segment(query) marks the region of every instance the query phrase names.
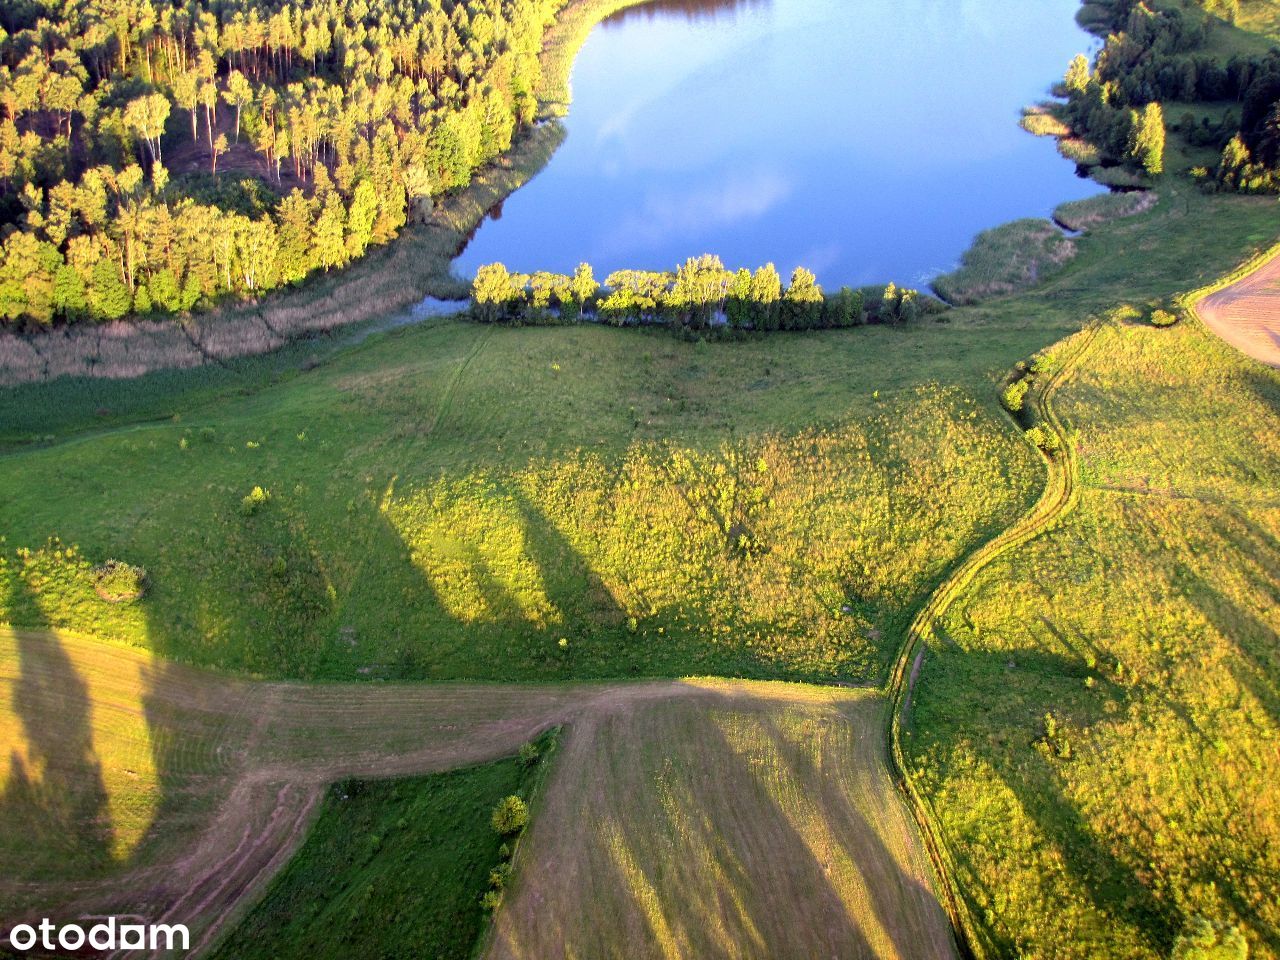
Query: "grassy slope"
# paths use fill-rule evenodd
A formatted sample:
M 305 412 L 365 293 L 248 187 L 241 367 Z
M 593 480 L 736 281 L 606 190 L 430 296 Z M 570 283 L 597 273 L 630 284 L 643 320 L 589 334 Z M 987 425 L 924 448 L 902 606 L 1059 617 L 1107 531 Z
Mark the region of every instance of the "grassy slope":
M 605 329 L 490 329 L 445 322 L 375 340 L 317 371 L 251 397 L 214 404 L 186 420 L 92 437 L 0 459 L 0 477 L 13 493 L 0 508 L 10 550 L 58 535 L 97 563 L 114 555 L 149 568 L 152 591 L 137 607 L 111 607 L 93 599 L 86 561 L 59 559 L 47 551 L 7 565 L 10 600 L 0 598 L 0 618 L 75 627 L 191 661 L 276 675 L 524 678 L 710 672 L 751 675 L 877 677 L 903 617 L 949 562 L 1016 515 L 1038 482 L 1038 467 L 985 400 L 996 372 L 1059 331 L 1036 324 L 1001 330 L 941 324 L 698 346 L 643 332 Z M 250 518 L 239 503 L 255 484 L 271 490 L 273 502 Z M 741 535 L 750 536 L 754 559 L 739 549 Z
M 1276 682 L 1280 553 L 1280 376 L 1234 353 L 1198 327 L 1185 325 L 1164 332 L 1132 324 L 1107 328 L 1077 378 L 1060 395 L 1058 410 L 1078 435 L 1084 485 L 1079 508 L 1059 528 L 992 565 L 949 612 L 918 691 L 909 746 L 919 784 L 930 794 L 959 867 L 959 880 L 996 951 L 1034 957 L 1164 957 L 1185 919 L 1194 913 L 1230 919 L 1245 928 L 1257 956 L 1280 956 L 1280 918 L 1269 879 L 1279 872 L 1280 808 L 1270 784 L 1280 713 Z M 1065 760 L 1043 740 L 1051 711 L 1073 755 Z
M 930 891 L 930 868 L 885 768 L 882 697 L 869 692 L 764 684 L 734 685 L 710 682 L 695 696 L 672 703 L 638 703 L 597 720 L 570 726 L 542 807 L 520 853 L 526 859 L 498 919 L 488 958 L 495 960 L 556 957 L 743 957 L 943 958 L 955 955 L 947 919 Z
M 489 885 L 489 872 L 499 865 L 502 840 L 490 827 L 490 813 L 501 798 L 514 794 L 530 797 L 543 766 L 527 767 L 514 757 L 501 761 L 420 778 L 385 781 L 345 781 L 330 787 L 318 819 L 304 844 L 264 897 L 210 956 L 232 960 L 363 957 L 463 960 L 471 955 L 486 921 L 479 899 Z

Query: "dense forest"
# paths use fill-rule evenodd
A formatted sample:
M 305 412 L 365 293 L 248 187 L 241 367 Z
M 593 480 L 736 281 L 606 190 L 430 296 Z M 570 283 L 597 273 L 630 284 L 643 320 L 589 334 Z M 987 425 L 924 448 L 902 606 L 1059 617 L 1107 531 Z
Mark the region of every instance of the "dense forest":
M 433 197 L 467 184 L 477 167 L 507 149 L 518 130 L 534 122 L 542 35 L 564 0 L 366 0 L 293 3 L 273 0 L 16 0 L 0 6 L 0 321 L 29 326 L 191 310 L 229 294 L 252 296 L 338 266 L 393 238 L 406 221 L 430 211 Z
M 673 271 L 618 270 L 608 275 L 601 286 L 589 264 L 581 263 L 573 275 L 539 272 L 531 274 L 512 273 L 500 262 L 479 267 L 472 291 L 472 316 L 479 321 L 519 324 L 573 323 L 588 319 L 615 325 L 652 324 L 691 332 L 798 330 L 851 327 L 865 323 L 902 323 L 947 309 L 937 299 L 895 285 L 855 290 L 846 287 L 833 294 L 824 294 L 811 270 L 797 266 L 785 288 L 774 263 L 755 269 L 728 270 L 718 256 L 704 255 L 688 259 Z
M 1220 149 L 1222 158 L 1215 169 L 1201 168 L 1191 171 L 1207 188 L 1255 192 L 1280 192 L 1280 50 L 1273 49 L 1262 55 L 1236 55 L 1225 63 L 1206 49 L 1212 21 L 1175 8 L 1157 10 L 1140 0 L 1110 0 L 1086 4 L 1083 22 L 1107 38 L 1092 64 L 1081 54 L 1069 66 L 1060 91 L 1068 99 L 1061 116 L 1073 135 L 1090 143 L 1104 163 L 1126 163 L 1152 176 L 1163 172 L 1167 130 L 1171 123 L 1190 145 Z M 1164 104 L 1229 106 L 1216 121 L 1184 110 L 1178 117 L 1167 117 Z M 1202 0 L 1201 6 L 1211 13 L 1232 20 L 1238 11 L 1236 0 Z

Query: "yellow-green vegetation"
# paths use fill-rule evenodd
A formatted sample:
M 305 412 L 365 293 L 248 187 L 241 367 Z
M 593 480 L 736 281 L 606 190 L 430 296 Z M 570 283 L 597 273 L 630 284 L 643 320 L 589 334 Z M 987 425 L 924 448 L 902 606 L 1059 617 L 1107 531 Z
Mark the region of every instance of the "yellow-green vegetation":
M 709 672 L 751 676 L 873 680 L 882 674 L 909 613 L 952 562 L 1016 517 L 1039 484 L 1039 466 L 991 406 L 952 382 L 985 380 L 994 354 L 1004 366 L 1045 336 L 1039 329 L 999 331 L 935 324 L 720 346 L 679 343 L 645 331 L 505 329 L 441 322 L 376 341 L 278 388 L 204 408 L 196 418 L 96 436 L 0 460 L 14 493 L 0 509 L 8 539 L 0 619 L 77 629 L 197 663 L 277 676 L 525 679 Z M 147 597 L 116 608 L 93 593 L 92 566 L 114 556 L 148 570 Z
M 1075 254 L 1075 244 L 1053 223 L 1047 220 L 1023 219 L 982 232 L 963 256 L 958 270 L 934 279 L 933 288 L 944 300 L 957 305 L 972 304 L 991 297 L 1012 293 L 1034 285 L 1062 267 Z
M 884 699 L 873 692 L 787 685 L 706 683 L 676 701 L 643 701 L 568 728 L 553 781 L 524 841 L 523 861 L 497 914 L 488 958 L 754 956 L 776 958 L 943 958 L 957 955 L 949 924 L 932 891 L 931 868 L 916 839 L 909 816 L 886 774 L 883 737 Z
M 915 782 L 939 821 L 982 954 L 1039 957 L 1165 957 L 1179 934 L 1205 918 L 1244 931 L 1254 956 L 1277 957 L 1280 920 L 1274 895 L 1280 819 L 1271 773 L 1280 721 L 1275 681 L 1280 517 L 1280 376 L 1236 354 L 1195 324 L 1155 330 L 1132 311 L 1117 311 L 1055 401 L 1078 453 L 1079 503 L 1055 528 L 989 564 L 935 626 L 904 739 Z
M 632 946 L 636 913 L 668 916 L 668 928 L 777 946 L 768 956 L 805 956 L 808 944 L 875 945 L 874 956 L 911 955 L 910 944 L 937 944 L 939 957 L 950 953 L 950 929 L 933 895 L 928 863 L 885 769 L 882 734 L 884 699 L 872 691 L 737 682 L 543 685 L 278 684 L 229 679 L 72 634 L 2 630 L 0 648 L 0 923 L 35 913 L 60 920 L 100 914 L 142 915 L 190 925 L 193 945 L 202 950 L 228 935 L 221 956 L 466 956 L 486 907 L 497 906 L 496 951 L 540 893 L 571 901 L 583 912 L 597 889 L 623 912 L 535 913 L 543 936 L 555 936 L 561 918 L 587 921 L 575 934 L 614 944 L 611 956 Z M 590 865 L 619 850 L 657 882 L 665 863 L 687 864 L 653 899 L 631 874 L 588 877 L 563 864 L 546 867 L 547 843 Z M 734 906 L 739 895 L 788 905 L 792 916 Z M 517 758 L 427 779 L 371 781 L 431 773 L 511 756 Z M 702 927 L 699 911 L 718 901 L 722 925 Z M 612 823 L 574 812 L 576 804 L 619 813 Z M 553 753 L 544 733 L 564 724 L 565 748 Z M 534 830 L 519 838 L 522 808 Z
M 462 960 L 470 956 L 486 921 L 482 898 L 503 887 L 511 873 L 510 829 L 500 834 L 488 828 L 490 808 L 525 804 L 520 794 L 531 796 L 543 780 L 555 739 L 547 735 L 534 745 L 530 763 L 516 757 L 427 777 L 384 781 L 343 780 L 328 790 L 318 818 L 303 845 L 260 902 L 211 955 L 232 960 L 363 957 Z

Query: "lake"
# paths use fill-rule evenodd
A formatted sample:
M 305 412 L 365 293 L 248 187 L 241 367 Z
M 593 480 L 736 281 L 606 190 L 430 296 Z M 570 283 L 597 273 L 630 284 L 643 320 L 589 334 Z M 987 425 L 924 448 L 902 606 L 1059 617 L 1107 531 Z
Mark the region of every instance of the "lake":
M 594 29 L 575 61 L 566 141 L 546 168 L 485 221 L 454 267 L 467 277 L 481 264 L 500 260 L 514 270 L 570 272 L 579 261 L 591 262 L 599 279 L 617 268 L 668 269 L 692 254 L 717 253 L 730 268 L 773 262 L 785 273 L 806 264 L 826 287 L 893 281 L 918 286 L 954 267 L 976 232 L 1020 217 L 1046 216 L 1061 202 L 1101 192 L 1058 155 L 1052 141 L 1027 135 L 1017 124 L 1022 106 L 1042 99 L 1075 53 L 1092 50 L 1095 41 L 1074 23 L 1079 0 L 662 0 L 620 12 Z

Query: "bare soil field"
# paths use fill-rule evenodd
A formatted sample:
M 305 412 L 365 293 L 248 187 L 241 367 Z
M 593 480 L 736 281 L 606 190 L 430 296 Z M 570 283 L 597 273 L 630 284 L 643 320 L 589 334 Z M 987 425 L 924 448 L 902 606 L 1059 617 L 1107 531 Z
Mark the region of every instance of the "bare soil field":
M 567 724 L 567 749 L 557 762 L 545 808 L 521 862 L 519 895 L 504 905 L 494 949 L 499 956 L 697 956 L 711 945 L 730 956 L 812 956 L 815 948 L 845 956 L 951 956 L 950 927 L 932 892 L 927 859 L 883 764 L 883 700 L 874 693 L 771 684 L 654 682 L 633 684 L 505 685 L 288 684 L 229 679 L 72 634 L 0 630 L 0 928 L 44 915 L 64 922 L 107 914 L 189 925 L 197 954 L 240 917 L 302 842 L 326 785 L 344 778 L 408 775 L 442 770 L 513 754 L 522 743 L 554 724 Z
M 1197 312 L 1209 329 L 1235 348 L 1270 366 L 1280 367 L 1280 257 L 1276 257 L 1229 287 L 1206 297 L 1197 304 Z

